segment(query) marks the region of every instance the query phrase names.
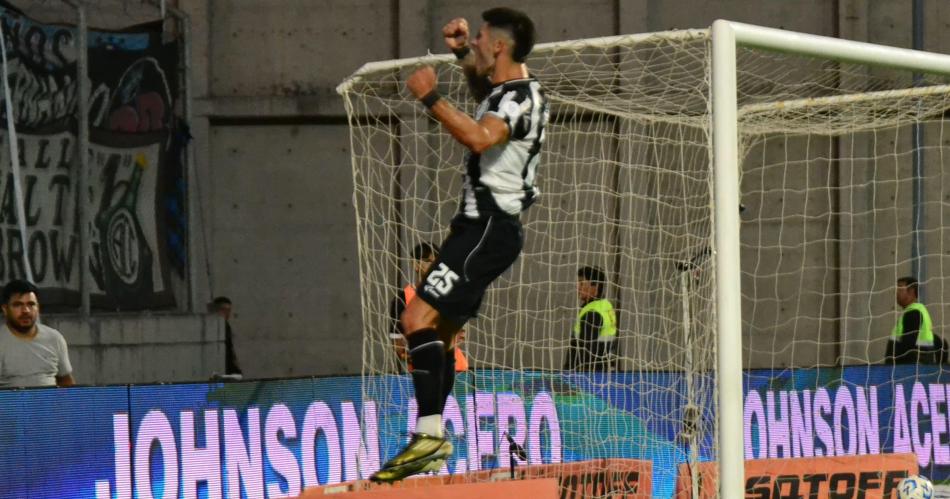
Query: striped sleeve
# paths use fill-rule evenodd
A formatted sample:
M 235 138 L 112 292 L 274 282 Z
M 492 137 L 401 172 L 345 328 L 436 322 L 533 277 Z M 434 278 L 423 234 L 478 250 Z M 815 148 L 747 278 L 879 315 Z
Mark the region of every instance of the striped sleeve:
M 530 130 L 531 112 L 533 104 L 530 90 L 525 86 L 503 92 L 497 100 L 491 103 L 488 113 L 501 119 L 509 126 L 510 140 L 519 140 L 525 138 Z

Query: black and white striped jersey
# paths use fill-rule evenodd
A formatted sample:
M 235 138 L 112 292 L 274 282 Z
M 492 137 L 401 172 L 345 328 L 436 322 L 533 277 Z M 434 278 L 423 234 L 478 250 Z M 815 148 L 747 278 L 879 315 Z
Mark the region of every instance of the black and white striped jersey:
M 490 93 L 480 104 L 474 118 L 479 121 L 487 113 L 505 121 L 509 129 L 508 141 L 494 146 L 480 154 L 469 152 L 464 180 L 460 214 L 473 219 L 502 214 L 515 217 L 534 202 L 540 193 L 535 184 L 541 149 L 545 136 L 545 126 L 548 120 L 549 112 L 547 101 L 537 80 L 532 78 L 507 81 L 494 87 Z

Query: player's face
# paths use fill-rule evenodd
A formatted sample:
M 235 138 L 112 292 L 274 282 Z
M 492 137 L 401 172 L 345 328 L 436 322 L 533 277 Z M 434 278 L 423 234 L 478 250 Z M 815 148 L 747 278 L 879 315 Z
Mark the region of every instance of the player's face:
M 33 292 L 12 296 L 8 302 L 2 306 L 7 326 L 20 333 L 25 334 L 31 332 L 35 325 L 39 312 L 39 307 L 37 298 Z
M 579 278 L 577 282 L 577 287 L 578 297 L 581 302 L 586 302 L 595 299 L 597 296 L 598 289 L 596 285 L 585 279 Z
M 429 270 L 436 259 L 435 255 L 431 255 L 427 258 L 413 261 L 413 266 L 419 280 L 421 280 Z
M 494 44 L 491 30 L 488 24 L 483 24 L 480 28 L 474 40 L 470 42 L 475 54 L 475 66 L 476 74 L 480 76 L 490 76 L 495 64 Z
M 911 303 L 915 297 L 912 291 L 905 285 L 898 283 L 896 290 L 896 300 L 897 304 L 901 307 L 905 307 Z

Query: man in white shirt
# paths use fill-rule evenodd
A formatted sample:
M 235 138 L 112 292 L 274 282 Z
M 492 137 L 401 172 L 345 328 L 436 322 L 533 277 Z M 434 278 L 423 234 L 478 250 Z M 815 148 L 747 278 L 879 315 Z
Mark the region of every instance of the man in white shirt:
M 0 387 L 72 386 L 74 382 L 66 341 L 60 332 L 37 322 L 39 315 L 38 290 L 32 283 L 21 280 L 13 280 L 3 288 L 1 308 L 5 319 L 5 327 L 0 333 Z

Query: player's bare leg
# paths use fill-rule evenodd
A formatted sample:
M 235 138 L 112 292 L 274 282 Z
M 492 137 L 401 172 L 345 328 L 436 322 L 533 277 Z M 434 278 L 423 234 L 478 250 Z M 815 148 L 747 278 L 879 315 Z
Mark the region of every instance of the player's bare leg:
M 454 381 L 454 337 L 459 327 L 442 320 L 438 312 L 422 299 L 411 301 L 401 318 L 404 331 L 412 331 L 406 335 L 413 366 L 412 376 L 419 413 L 416 428 L 407 447 L 387 462 L 370 479 L 376 482 L 391 482 L 401 480 L 414 474 L 438 471 L 453 451 L 453 445 L 443 436 L 442 417 L 445 401 Z M 447 369 L 451 369 L 451 376 L 446 380 Z

